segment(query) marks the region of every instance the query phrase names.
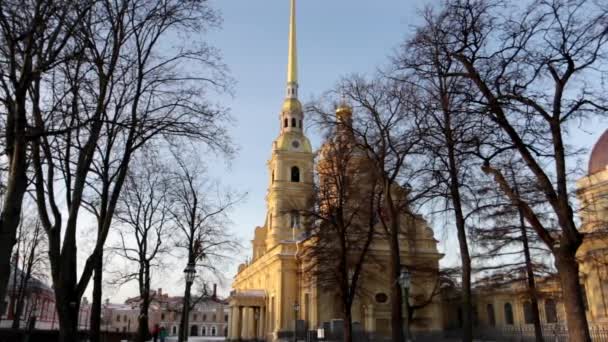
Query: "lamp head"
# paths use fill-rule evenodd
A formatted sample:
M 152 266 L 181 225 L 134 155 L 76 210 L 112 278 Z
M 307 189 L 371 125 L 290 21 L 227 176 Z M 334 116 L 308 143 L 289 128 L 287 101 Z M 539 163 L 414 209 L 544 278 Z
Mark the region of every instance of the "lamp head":
M 403 267 L 400 275 L 398 280 L 400 284 L 403 288 L 409 289 L 411 285 L 411 275 L 409 271 L 406 267 Z
M 194 264 L 190 262 L 184 270 L 186 281 L 188 283 L 193 283 L 196 274 L 196 270 Z

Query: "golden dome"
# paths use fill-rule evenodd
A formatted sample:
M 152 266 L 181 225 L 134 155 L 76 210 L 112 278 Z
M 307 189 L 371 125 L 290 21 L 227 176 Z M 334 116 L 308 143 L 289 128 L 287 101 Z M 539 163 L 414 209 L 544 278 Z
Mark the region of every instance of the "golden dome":
M 286 98 L 284 102 L 282 107 L 282 111 L 285 112 L 291 112 L 295 111 L 300 112 L 302 111 L 302 106 L 300 102 L 297 98 Z
M 352 108 L 346 104 L 340 104 L 337 108 L 336 110 L 336 114 L 338 118 L 342 119 L 344 118 L 348 118 L 352 116 Z

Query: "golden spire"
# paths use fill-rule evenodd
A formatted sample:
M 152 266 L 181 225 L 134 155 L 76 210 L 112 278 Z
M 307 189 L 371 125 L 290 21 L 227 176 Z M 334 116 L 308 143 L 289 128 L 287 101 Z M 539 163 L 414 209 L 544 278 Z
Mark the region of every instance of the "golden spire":
M 295 0 L 291 0 L 290 24 L 289 35 L 288 69 L 287 82 L 289 84 L 298 84 L 297 65 L 297 53 L 296 30 L 296 7 Z
M 291 0 L 290 22 L 289 35 L 288 63 L 287 78 L 287 91 L 286 98 L 283 104 L 282 111 L 285 112 L 293 112 L 291 111 L 302 112 L 302 107 L 300 102 L 298 99 L 298 86 L 297 63 L 297 52 L 296 29 L 296 0 Z

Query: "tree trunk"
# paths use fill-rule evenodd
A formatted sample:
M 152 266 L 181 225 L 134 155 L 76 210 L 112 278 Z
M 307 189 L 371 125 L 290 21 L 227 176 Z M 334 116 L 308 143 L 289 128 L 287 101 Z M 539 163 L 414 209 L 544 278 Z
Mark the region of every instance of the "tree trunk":
M 72 302 L 72 300 L 76 300 L 76 296 L 72 294 L 68 294 L 69 296 L 61 300 L 62 304 L 57 305 L 57 311 L 59 319 L 59 342 L 79 342 L 78 333 L 78 316 L 80 303 L 78 302 Z M 74 305 L 69 304 L 74 303 Z
M 462 305 L 463 331 L 462 342 L 471 342 L 473 339 L 473 328 L 472 305 L 471 282 L 471 266 L 470 257 L 468 253 L 468 249 L 466 246 L 466 238 L 464 238 L 464 244 L 460 242 L 461 248 L 460 246 L 462 269 Z M 459 238 L 459 242 L 463 240 L 462 234 L 459 230 L 458 236 Z
M 583 301 L 582 290 L 579 280 L 579 266 L 575 257 L 576 251 L 567 250 L 565 246 L 562 249 L 554 253 L 555 257 L 555 264 L 560 277 L 566 314 L 566 318 L 569 337 L 568 342 L 591 342 L 585 310 L 585 306 Z
M 459 245 L 462 270 L 462 305 L 463 331 L 462 342 L 471 342 L 473 338 L 472 296 L 471 291 L 471 263 L 466 232 L 466 226 L 458 186 L 455 180 L 457 179 L 455 168 L 450 171 L 452 180 L 450 185 L 451 189 L 452 202 L 454 207 L 455 220 Z
M 353 341 L 352 330 L 352 312 L 351 308 L 347 307 L 346 306 L 345 311 L 343 326 L 344 333 L 343 336 L 343 341 L 346 342 L 351 342 Z
M 538 298 L 535 283 L 534 272 L 530 253 L 524 215 L 520 208 L 519 212 L 520 224 L 525 260 L 527 275 L 527 283 L 531 301 L 532 315 L 535 333 L 535 338 L 536 342 L 544 342 L 543 338 L 538 303 Z
M 140 296 L 142 301 L 140 308 L 140 314 L 138 320 L 138 325 L 137 342 L 146 342 L 149 338 L 149 319 L 150 293 L 150 267 L 149 263 L 145 263 L 144 266 L 143 275 L 144 279 L 141 279 L 141 283 L 143 288 L 140 292 Z
M 400 342 L 404 341 L 403 328 L 403 318 L 402 291 L 398 280 L 401 272 L 400 258 L 397 238 L 393 237 L 390 242 L 391 246 L 390 257 L 391 258 L 390 265 L 390 275 L 391 291 L 390 295 L 391 301 L 391 315 L 392 337 L 391 341 L 396 341 Z M 392 231 L 390 235 L 395 235 Z
M 92 304 L 90 314 L 90 342 L 100 342 L 101 338 L 101 321 L 102 293 L 103 271 L 103 250 L 100 254 L 98 259 L 96 260 L 93 283 L 93 293 Z
M 389 225 L 392 227 L 388 233 L 390 250 L 389 279 L 391 286 L 390 296 L 391 304 L 391 341 L 396 342 L 404 342 L 403 325 L 403 299 L 401 287 L 399 283 L 399 279 L 401 271 L 401 265 L 399 239 L 399 225 L 397 220 L 398 216 L 396 212 L 390 191 L 390 184 L 384 184 L 385 205 L 390 218 Z
M 148 315 L 149 305 L 149 295 L 145 295 L 146 298 L 142 298 L 142 304 L 140 308 L 140 314 L 138 318 L 138 323 L 137 342 L 144 342 L 149 340 L 149 319 Z
M 59 321 L 59 342 L 78 342 L 78 323 L 80 303 L 80 297 L 77 290 L 77 270 L 76 263 L 77 247 L 75 238 L 69 238 L 64 242 L 61 254 L 55 254 L 51 248 L 49 254 L 51 265 L 57 310 Z M 49 235 L 49 244 L 53 241 L 58 241 L 55 235 Z
M 18 295 L 14 312 L 13 316 L 12 329 L 17 329 L 20 327 L 21 317 L 23 313 L 23 306 L 25 298 L 25 294 L 26 290 L 25 286 L 22 284 L 20 287 Z
M 179 342 L 186 341 L 189 334 L 188 328 L 189 322 L 188 324 L 189 309 L 190 303 L 191 283 L 187 282 L 185 288 L 184 301 L 182 311 L 182 315 L 181 324 L 180 324 L 182 328 L 179 334 Z
M 4 195 L 4 202 L 0 216 L 0 298 L 5 298 L 8 284 L 11 273 L 11 260 L 13 248 L 17 241 L 16 236 L 20 220 L 21 209 L 24 195 L 27 187 L 27 177 L 26 172 L 27 168 L 26 155 L 27 146 L 25 141 L 20 141 L 14 144 L 13 154 L 10 159 L 10 167 L 6 191 Z M 17 139 L 24 140 L 25 136 Z

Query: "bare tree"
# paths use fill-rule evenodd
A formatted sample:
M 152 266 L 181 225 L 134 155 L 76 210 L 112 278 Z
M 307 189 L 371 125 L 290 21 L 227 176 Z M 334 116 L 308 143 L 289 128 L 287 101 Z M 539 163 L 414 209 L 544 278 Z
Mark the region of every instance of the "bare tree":
M 303 243 L 302 257 L 305 261 L 302 266 L 305 281 L 312 281 L 323 290 L 330 291 L 338 297 L 341 304 L 344 324 L 344 341 L 352 342 L 352 306 L 355 298 L 361 294 L 361 280 L 364 276 L 365 266 L 373 263 L 369 258 L 369 252 L 376 233 L 377 219 L 380 197 L 379 190 L 374 171 L 362 150 L 357 148 L 355 137 L 352 131 L 352 110 L 343 104 L 337 111 L 337 120 L 333 117 L 322 117 L 320 121 L 325 123 L 328 136 L 321 150 L 317 168 L 318 184 L 313 210 L 294 213 L 303 216 L 312 223 L 306 237 L 309 242 Z M 293 220 L 294 225 L 299 224 L 298 220 Z
M 398 81 L 417 88 L 415 104 L 419 107 L 418 129 L 424 154 L 428 158 L 424 171 L 427 175 L 428 183 L 433 185 L 433 197 L 442 201 L 446 209 L 438 214 L 444 215 L 446 211 L 453 220 L 456 230 L 460 249 L 462 297 L 462 305 L 463 341 L 472 341 L 473 323 L 471 284 L 472 268 L 468 232 L 469 222 L 477 208 L 476 186 L 478 175 L 474 171 L 478 165 L 475 158 L 476 144 L 483 132 L 483 121 L 471 114 L 467 101 L 474 95 L 468 81 L 451 76 L 461 68 L 442 53 L 442 46 L 446 40 L 446 34 L 434 24 L 431 12 L 426 12 L 427 25 L 417 31 L 416 35 L 405 43 L 397 55 L 392 58 L 392 69 L 388 75 Z
M 196 40 L 175 40 L 176 32 L 197 35 L 218 21 L 216 14 L 206 2 L 124 0 L 120 1 L 100 1 L 86 18 L 79 37 L 83 48 L 83 57 L 75 62 L 62 64 L 54 78 L 39 83 L 32 95 L 36 127 L 41 130 L 51 127 L 82 122 L 79 129 L 48 138 L 44 136 L 34 142 L 33 157 L 36 180 L 37 199 L 42 223 L 48 233 L 51 265 L 56 294 L 62 340 L 75 339 L 75 323 L 81 296 L 95 272 L 92 318 L 93 339 L 98 338 L 101 303 L 101 270 L 104 246 L 133 154 L 147 144 L 161 143 L 166 139 L 175 144 L 185 139 L 201 142 L 208 147 L 229 151 L 224 125 L 225 112 L 207 103 L 204 91 L 225 85 L 224 70 L 214 50 Z M 82 206 L 97 218 L 98 232 L 95 245 L 79 278 L 76 269 L 77 256 L 76 237 L 79 214 Z M 69 89 L 69 95 L 62 99 L 61 106 L 48 108 L 42 99 L 41 87 L 49 87 L 51 91 Z M 67 190 L 63 194 L 55 190 L 58 175 Z M 196 72 L 182 70 L 185 62 L 197 65 Z M 63 222 L 60 208 L 65 205 L 68 213 L 67 221 Z M 162 45 L 169 39 L 175 44 L 173 50 Z
M 480 273 L 478 281 L 485 284 L 500 285 L 505 282 L 524 281 L 528 289 L 529 309 L 525 314 L 526 319 L 531 318 L 534 325 L 536 341 L 543 342 L 543 337 L 538 302 L 538 293 L 536 289 L 536 277 L 550 275 L 553 270 L 544 260 L 548 260 L 550 252 L 526 222 L 523 213 L 519 208 L 512 205 L 494 185 L 492 181 L 483 191 L 486 198 L 487 207 L 479 215 L 483 217 L 478 227 L 473 228 L 473 239 L 480 248 L 478 254 L 474 256 L 478 264 L 476 271 Z M 525 170 L 520 162 L 511 161 L 508 173 L 514 189 L 518 197 L 525 198 L 529 204 L 533 206 L 541 218 L 544 202 L 533 182 L 529 182 L 529 178 L 517 170 Z
M 28 180 L 27 173 L 30 164 L 28 152 L 32 141 L 41 135 L 57 133 L 50 130 L 37 130 L 32 123 L 32 114 L 29 109 L 29 92 L 34 85 L 59 63 L 73 59 L 75 50 L 72 39 L 82 19 L 87 15 L 93 1 L 67 1 L 29 0 L 19 1 L 10 0 L 0 2 L 0 97 L 3 135 L 2 140 L 3 149 L 8 165 L 3 194 L 3 203 L 0 215 L 0 298 L 4 298 L 10 272 L 10 261 L 19 223 L 24 195 L 27 189 Z
M 17 243 L 15 252 L 13 258 L 13 270 L 11 270 L 12 278 L 11 298 L 12 307 L 9 308 L 13 316 L 12 329 L 18 329 L 21 325 L 21 320 L 25 315 L 26 321 L 29 316 L 24 311 L 24 300 L 30 296 L 30 289 L 33 279 L 45 279 L 48 263 L 48 259 L 45 252 L 46 242 L 44 231 L 36 217 L 27 217 L 20 220 L 17 237 Z
M 116 217 L 119 225 L 120 245 L 115 249 L 118 254 L 127 261 L 129 269 L 135 270 L 122 275 L 118 281 L 122 284 L 135 280 L 138 284 L 140 303 L 140 313 L 138 320 L 137 341 L 142 342 L 149 340 L 149 309 L 152 298 L 150 290 L 152 271 L 162 267 L 162 258 L 170 252 L 169 242 L 172 229 L 170 222 L 170 205 L 169 197 L 171 181 L 168 170 L 154 161 L 158 157 L 151 154 L 145 154 L 137 158 L 137 166 L 131 168 L 127 176 L 125 187 L 118 204 Z
M 584 82 L 587 77 L 593 78 L 604 61 L 608 37 L 608 8 L 599 2 L 587 0 L 564 1 L 560 0 L 546 0 L 532 1 L 526 6 L 515 8 L 505 1 L 455 0 L 447 1 L 441 12 L 434 19 L 440 29 L 447 37 L 440 50 L 448 59 L 458 64 L 460 70 L 452 75 L 469 80 L 478 94 L 470 103 L 495 127 L 492 142 L 480 141 L 481 149 L 485 156 L 483 171 L 492 177 L 503 193 L 522 213 L 527 221 L 554 256 L 562 287 L 570 341 L 591 341 L 583 303 L 576 252 L 583 241 L 583 235 L 577 229 L 574 210 L 571 205 L 572 195 L 569 179 L 572 169 L 568 167 L 568 160 L 576 151 L 566 145 L 568 127 L 573 121 L 606 113 L 608 107 L 595 83 Z M 507 151 L 513 151 L 520 157 L 539 190 L 550 206 L 560 229 L 559 234 L 553 234 L 527 200 L 518 195 L 497 158 Z
M 352 129 L 357 147 L 361 150 L 377 178 L 380 195 L 380 209 L 376 216 L 380 227 L 377 233 L 388 242 L 390 252 L 388 270 L 390 288 L 392 341 L 403 341 L 403 294 L 398 280 L 402 271 L 401 256 L 401 244 L 405 242 L 412 246 L 417 220 L 410 207 L 422 198 L 430 189 L 412 186 L 420 179 L 418 159 L 420 137 L 415 132 L 416 122 L 413 110 L 417 109 L 410 100 L 413 88 L 383 77 L 367 80 L 357 75 L 343 80 L 337 92 L 342 94 L 354 106 L 357 116 L 353 122 Z
M 207 273 L 221 273 L 219 266 L 224 261 L 230 258 L 230 254 L 238 249 L 238 243 L 225 227 L 229 224 L 228 213 L 242 197 L 231 192 L 221 189 L 219 185 L 206 178 L 204 170 L 200 164 L 195 161 L 185 161 L 176 156 L 175 160 L 179 167 L 175 175 L 175 187 L 172 191 L 170 198 L 173 204 L 171 212 L 172 220 L 180 234 L 175 244 L 186 253 L 187 265 L 193 265 L 200 271 Z M 191 291 L 192 283 L 186 282 L 179 337 L 179 341 L 183 341 L 188 332 L 188 317 L 185 312 L 191 305 Z

